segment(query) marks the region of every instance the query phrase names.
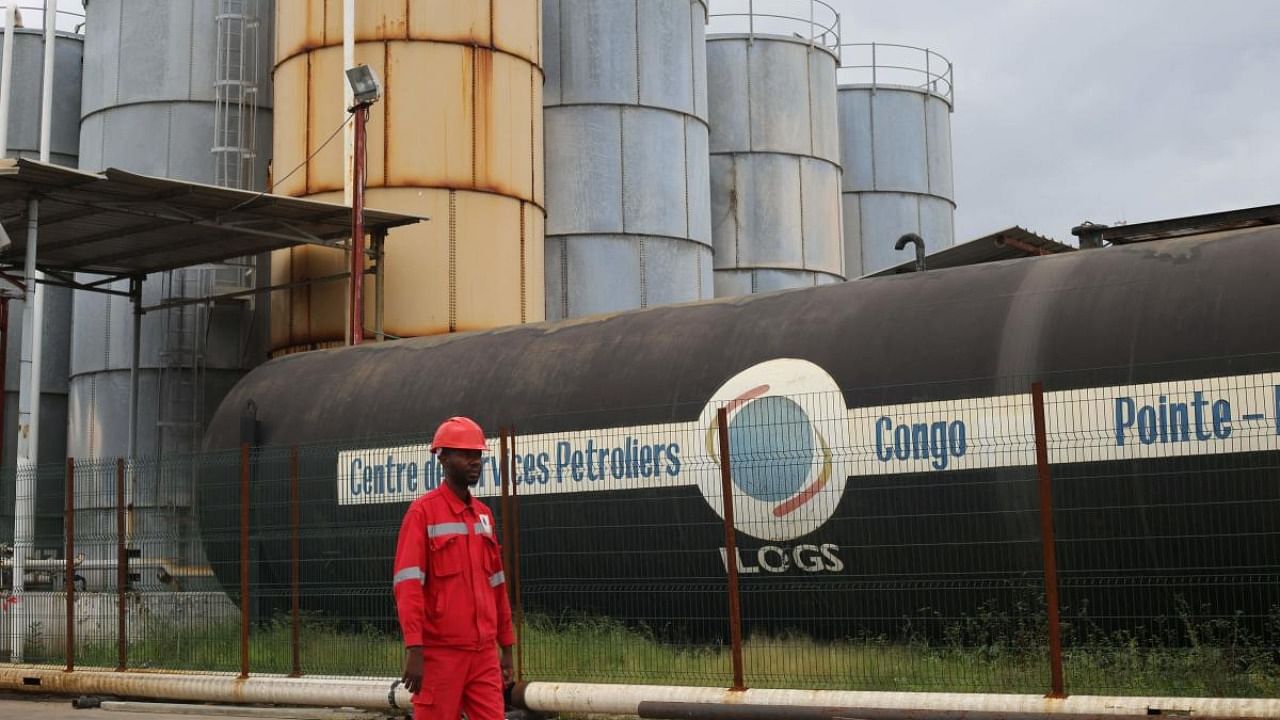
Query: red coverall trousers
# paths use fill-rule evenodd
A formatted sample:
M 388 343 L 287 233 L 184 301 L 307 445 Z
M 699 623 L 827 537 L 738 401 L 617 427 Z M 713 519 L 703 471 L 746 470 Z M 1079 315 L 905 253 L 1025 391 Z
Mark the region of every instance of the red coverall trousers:
M 424 664 L 423 687 L 413 698 L 415 720 L 459 720 L 460 712 L 465 712 L 470 720 L 504 720 L 503 683 L 496 646 L 511 646 L 514 637 L 504 575 L 492 514 L 482 503 L 469 498 L 465 503 L 444 485 L 412 502 L 402 524 L 395 561 L 394 592 L 406 647 L 422 646 Z
M 424 649 L 424 682 L 422 690 L 413 698 L 415 720 L 458 720 L 461 712 L 465 712 L 469 720 L 500 720 L 504 717 L 503 696 L 503 683 L 496 649 L 464 650 L 429 647 Z

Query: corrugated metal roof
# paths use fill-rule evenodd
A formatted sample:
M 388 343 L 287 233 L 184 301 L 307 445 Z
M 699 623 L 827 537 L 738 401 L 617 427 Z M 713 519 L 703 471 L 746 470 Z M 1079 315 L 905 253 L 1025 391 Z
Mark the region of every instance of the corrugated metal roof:
M 926 257 L 926 269 L 931 270 L 964 266 L 1013 259 L 1070 252 L 1077 249 L 1017 226 L 1009 228 L 932 253 Z M 880 277 L 914 271 L 914 260 L 905 260 L 900 264 L 865 277 Z M 910 248 L 903 251 L 904 256 L 910 255 Z
M 28 160 L 0 160 L 0 221 L 10 242 L 0 247 L 0 265 L 22 266 L 26 250 L 28 202 L 31 197 L 39 198 L 39 236 L 37 264 L 43 270 L 88 272 L 115 275 L 138 275 L 230 259 L 303 244 L 338 245 L 350 237 L 351 209 L 340 205 L 146 176 L 110 169 L 99 175 Z M 403 214 L 365 210 L 365 225 L 371 235 L 426 219 Z
M 1280 205 L 1263 206 L 1139 223 L 1112 226 L 1084 224 L 1073 230 L 1075 234 L 1098 243 L 1117 245 L 1192 235 L 1197 235 L 1271 225 L 1280 224 Z

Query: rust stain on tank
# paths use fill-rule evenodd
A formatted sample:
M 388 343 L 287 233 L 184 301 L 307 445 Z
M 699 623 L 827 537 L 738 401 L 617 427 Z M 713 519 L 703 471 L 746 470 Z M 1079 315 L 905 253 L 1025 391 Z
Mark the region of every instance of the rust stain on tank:
M 306 46 L 307 50 L 322 47 L 327 43 L 327 33 L 329 8 L 327 0 L 321 0 L 321 23 L 317 32 L 313 32 L 314 29 L 312 12 L 313 0 L 305 0 L 308 6 L 307 17 L 307 33 Z
M 481 48 L 476 47 L 471 49 L 471 128 L 471 186 L 476 187 L 482 174 L 488 174 L 489 160 L 489 115 L 492 105 L 491 100 L 493 93 L 493 54 Z
M 377 112 L 381 116 L 383 173 L 368 177 L 369 190 L 388 187 L 416 190 L 419 202 L 432 203 L 441 191 L 471 191 L 522 200 L 521 220 L 528 222 L 522 205 L 533 202 L 539 177 L 540 103 L 534 89 L 542 72 L 536 64 L 537 40 L 531 49 L 501 41 L 493 34 L 513 31 L 505 12 L 530 13 L 525 29 L 538 26 L 538 0 L 516 0 L 510 5 L 479 0 L 449 0 L 440 4 L 438 16 L 430 0 L 358 0 L 357 44 L 372 59 L 382 54 L 381 74 L 387 91 Z M 280 316 L 283 335 L 273 337 L 272 355 L 343 345 L 343 282 L 289 289 Z M 312 54 L 340 45 L 342 0 L 280 0 L 305 3 L 305 27 L 299 27 L 303 8 L 294 10 L 290 49 L 308 55 L 306 81 L 314 81 L 320 66 L 331 67 L 333 57 Z M 449 333 L 444 299 L 425 287 L 421 293 L 398 288 L 387 308 L 386 327 L 394 335 L 417 336 Z M 536 293 L 523 297 L 466 301 L 480 306 L 457 313 L 455 330 L 488 330 L 494 325 L 542 317 L 538 302 L 523 307 Z M 293 189 L 296 194 L 311 195 L 341 190 L 342 174 L 330 151 L 323 162 L 312 160 Z M 310 86 L 297 103 L 305 118 L 305 153 L 315 152 L 329 125 L 312 121 L 322 101 L 330 105 L 335 91 Z M 321 276 L 333 270 L 326 254 L 309 248 L 291 253 L 290 275 L 298 279 Z M 438 72 L 432 99 L 416 96 L 412 86 L 401 87 L 406 94 L 394 97 L 396 83 L 412 82 L 419 69 Z M 464 225 L 494 223 L 492 232 L 516 238 L 516 230 L 507 228 L 508 213 L 495 218 L 475 210 Z M 389 44 L 422 41 L 437 47 L 405 55 L 426 58 L 429 68 L 416 61 L 406 65 Z M 519 278 L 541 277 L 539 236 L 538 251 L 520 253 Z M 423 131 L 447 137 L 445 146 L 401 154 L 421 140 Z M 526 80 L 530 85 L 528 103 L 530 126 L 525 128 L 523 90 Z M 429 252 L 413 262 L 439 262 L 442 258 Z M 531 64 L 528 71 L 513 69 L 512 58 Z M 492 258 L 514 275 L 507 258 Z M 520 109 L 509 117 L 511 101 L 520 101 Z M 393 233 L 388 248 L 404 241 Z M 382 53 L 366 43 L 382 41 Z M 370 147 L 371 157 L 377 159 L 378 148 Z M 450 108 L 446 114 L 433 111 L 441 107 Z M 396 162 L 407 166 L 390 172 Z M 472 276 L 474 266 L 459 275 Z M 404 117 L 393 117 L 392 107 Z
M 375 39 L 389 40 L 394 39 L 404 39 L 408 38 L 407 5 L 403 10 L 395 11 L 385 9 L 380 14 L 374 31 Z
M 300 169 L 304 173 L 303 190 L 305 195 L 312 195 L 311 162 L 309 156 L 311 152 L 311 119 L 310 115 L 312 111 L 312 54 L 306 53 L 306 64 L 305 82 L 307 86 L 303 94 L 305 105 L 303 112 L 305 134 L 303 146 L 303 151 L 309 155 L 302 160 L 305 167 Z
M 475 189 L 489 188 L 494 172 L 490 165 L 492 160 L 492 138 L 490 132 L 493 125 L 494 59 L 492 50 L 476 47 L 472 52 L 474 59 L 474 91 L 475 103 L 473 109 L 473 163 L 472 182 Z

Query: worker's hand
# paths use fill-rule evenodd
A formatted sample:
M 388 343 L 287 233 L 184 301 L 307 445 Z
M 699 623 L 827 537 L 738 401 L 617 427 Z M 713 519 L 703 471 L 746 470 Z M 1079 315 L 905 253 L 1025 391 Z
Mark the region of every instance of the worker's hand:
M 414 694 L 418 693 L 423 686 L 424 666 L 423 648 L 419 646 L 408 647 L 402 681 L 407 690 Z
M 504 684 L 509 685 L 515 682 L 515 678 L 513 656 L 511 646 L 504 646 L 501 650 L 500 666 Z

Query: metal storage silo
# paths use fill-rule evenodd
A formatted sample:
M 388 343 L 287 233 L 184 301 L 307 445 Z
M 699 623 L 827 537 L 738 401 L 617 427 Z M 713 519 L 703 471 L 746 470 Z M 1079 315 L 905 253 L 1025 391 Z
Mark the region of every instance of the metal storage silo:
M 385 330 L 391 336 L 419 336 L 541 320 L 544 314 L 541 3 L 536 0 L 472 0 L 449 2 L 410 0 L 403 2 L 358 3 L 354 30 L 356 63 L 370 65 L 384 81 L 384 97 L 369 110 L 367 206 L 429 216 L 430 222 L 392 232 L 386 243 Z M 343 2 L 339 0 L 295 0 L 278 3 L 275 78 L 274 192 L 342 203 L 345 172 L 340 128 L 343 122 Z M 345 282 L 329 282 L 273 293 L 270 348 L 281 353 L 343 343 L 345 334 Z M 273 284 L 294 283 L 346 272 L 343 252 L 306 246 L 273 254 Z M 365 327 L 373 328 L 374 307 L 366 305 Z
M 851 278 L 876 272 L 911 259 L 911 248 L 899 253 L 893 247 L 906 232 L 921 235 L 929 252 L 954 245 L 954 203 L 950 118 L 953 107 L 952 65 L 947 59 L 927 49 L 901 45 L 873 43 L 844 45 L 841 52 L 845 64 L 839 72 L 839 116 L 841 143 L 846 274 Z
M 546 91 L 544 100 L 547 154 L 546 316 L 555 319 L 710 298 L 713 294 L 705 48 L 706 0 L 544 0 Z
M 272 7 L 271 0 L 91 0 L 86 3 L 85 60 L 80 169 L 96 171 L 114 167 L 145 174 L 213 184 L 226 183 L 255 189 L 264 186 L 271 129 L 269 72 Z M 250 364 L 243 331 L 252 315 L 252 300 L 235 300 L 146 313 L 142 321 L 138 456 L 192 452 L 205 416 Z M 126 298 L 77 291 L 74 310 L 69 451 L 74 458 L 127 456 L 131 307 Z M 169 299 L 195 298 L 245 288 L 248 264 L 182 270 L 150 276 L 143 286 L 144 307 Z M 250 98 L 251 109 L 226 100 L 240 91 Z M 238 175 L 227 169 L 229 156 L 250 169 Z M 233 134 L 258 146 L 236 145 Z
M 43 353 L 38 457 L 55 462 L 66 456 L 67 439 L 69 354 L 71 330 L 71 290 L 47 285 L 44 292 Z M 7 135 L 8 157 L 39 158 L 43 42 L 42 13 L 28 9 L 23 17 L 28 27 L 13 30 L 11 89 Z M 0 538 L 12 538 L 10 524 L 14 505 L 14 474 L 17 456 L 18 401 L 22 324 L 25 303 L 20 290 L 5 283 L 3 290 L 8 296 L 4 331 L 8 336 L 5 361 L 2 435 L 0 442 L 3 451 L 0 481 Z M 56 37 L 51 127 L 50 162 L 75 168 L 78 159 L 83 37 L 73 32 L 59 32 Z M 57 536 L 59 523 L 49 524 L 45 510 L 60 507 L 63 491 L 63 482 L 40 483 L 36 493 L 39 501 L 36 537 Z M 58 27 L 74 27 L 75 23 L 68 17 Z M 0 36 L 0 51 L 5 40 Z
M 271 0 L 88 0 L 86 7 L 83 113 L 80 131 L 80 169 L 95 171 L 113 167 L 146 174 L 205 183 L 260 188 L 265 184 L 271 128 L 270 43 L 273 9 Z M 132 308 L 128 298 L 76 291 L 74 300 L 68 453 L 77 459 L 137 456 L 147 461 L 129 475 L 129 544 L 145 557 L 199 566 L 203 559 L 191 543 L 190 458 L 207 416 L 252 363 L 249 336 L 255 308 L 251 299 L 222 300 L 145 313 L 141 325 L 136 454 L 129 447 L 129 408 Z M 245 290 L 253 285 L 251 261 L 157 273 L 142 283 L 142 306 Z M 114 532 L 114 475 L 87 472 L 77 487 L 79 507 L 92 508 L 77 526 L 77 531 L 98 538 Z M 111 582 L 114 572 L 86 573 L 90 588 Z M 115 550 L 92 544 L 85 551 L 110 561 Z M 154 576 L 146 573 L 137 589 L 159 589 Z M 153 459 L 167 458 L 164 478 Z M 182 243 L 181 231 L 175 231 L 173 242 Z
M 844 278 L 840 201 L 840 157 L 836 110 L 836 72 L 839 44 L 839 14 L 822 0 L 757 0 L 753 3 L 721 1 L 713 6 L 707 45 L 707 64 L 709 95 L 712 209 L 716 296 L 730 296 L 838 282 Z

